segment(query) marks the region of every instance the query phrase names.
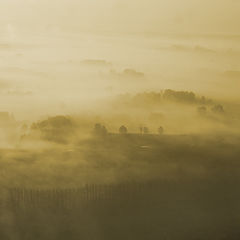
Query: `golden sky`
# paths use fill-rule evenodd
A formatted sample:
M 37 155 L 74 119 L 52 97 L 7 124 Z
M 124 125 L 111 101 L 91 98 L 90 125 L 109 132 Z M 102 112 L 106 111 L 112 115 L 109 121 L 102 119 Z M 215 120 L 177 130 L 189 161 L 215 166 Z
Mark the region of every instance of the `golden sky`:
M 42 29 L 47 26 L 53 26 L 57 28 L 64 29 L 78 28 L 79 30 L 90 31 L 130 32 L 149 32 L 172 33 L 196 33 L 227 34 L 240 34 L 239 26 L 240 16 L 240 1 L 236 0 L 147 0 L 53 0 L 49 1 L 45 0 L 0 0 L 0 23 L 2 28 L 7 24 L 11 24 L 21 29 L 26 28 Z

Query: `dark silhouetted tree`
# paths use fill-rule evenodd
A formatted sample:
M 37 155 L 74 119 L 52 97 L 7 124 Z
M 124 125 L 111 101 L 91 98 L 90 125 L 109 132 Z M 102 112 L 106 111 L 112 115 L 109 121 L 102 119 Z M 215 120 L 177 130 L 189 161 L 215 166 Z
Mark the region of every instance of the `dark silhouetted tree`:
M 169 89 L 168 89 L 164 91 L 163 96 L 164 99 L 171 100 L 179 102 L 182 102 L 195 103 L 197 99 L 196 98 L 195 94 L 193 92 L 183 91 L 176 91 Z
M 149 131 L 148 127 L 143 127 L 143 132 L 144 134 L 148 134 L 149 132 Z
M 98 123 L 96 124 L 95 124 L 93 132 L 96 136 L 103 136 L 107 135 L 107 131 L 106 127 Z
M 119 133 L 122 134 L 127 134 L 127 129 L 123 124 L 119 129 Z
M 104 126 L 102 126 L 102 134 L 103 136 L 107 135 L 108 132 L 106 127 Z
M 161 136 L 164 132 L 164 130 L 162 126 L 161 125 L 158 129 L 159 136 L 160 134 Z
M 218 104 L 216 105 L 214 105 L 211 110 L 215 113 L 224 113 L 224 109 L 222 105 Z
M 65 116 L 54 116 L 56 117 L 51 117 L 45 120 L 35 123 L 33 123 L 31 127 L 31 131 L 39 132 L 42 138 L 46 140 L 62 143 L 66 143 L 70 137 L 74 135 L 74 129 L 75 127 L 72 121 L 69 117 Z

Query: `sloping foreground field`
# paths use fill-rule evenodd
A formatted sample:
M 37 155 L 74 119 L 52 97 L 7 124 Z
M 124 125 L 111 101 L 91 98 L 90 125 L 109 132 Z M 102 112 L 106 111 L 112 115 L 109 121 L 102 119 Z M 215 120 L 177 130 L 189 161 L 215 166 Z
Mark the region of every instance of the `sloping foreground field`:
M 83 188 L 67 189 L 8 189 L 4 205 L 5 217 L 9 222 L 1 222 L 1 239 L 11 239 L 10 236 L 16 239 L 75 239 L 173 239 L 239 239 L 240 197 L 240 191 L 235 183 L 231 182 L 211 181 L 185 181 L 178 182 L 158 181 L 143 183 L 128 183 L 116 185 L 87 185 Z
M 223 240 L 237 240 L 240 236 L 240 186 L 239 140 L 235 137 L 211 137 L 205 138 L 194 136 L 148 136 L 130 135 L 126 136 L 113 135 L 98 139 L 92 139 L 82 142 L 75 146 L 55 147 L 39 151 L 32 150 L 14 150 L 6 149 L 1 151 L 1 179 L 0 218 L 0 239 L 39 240 L 84 239 L 88 240 L 137 239 L 153 239 L 180 240 L 184 239 Z

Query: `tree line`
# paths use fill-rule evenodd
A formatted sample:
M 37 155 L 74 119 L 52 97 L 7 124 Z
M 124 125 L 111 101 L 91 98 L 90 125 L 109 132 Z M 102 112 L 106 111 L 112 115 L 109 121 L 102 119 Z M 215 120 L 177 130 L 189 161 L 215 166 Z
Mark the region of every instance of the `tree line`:
M 93 130 L 93 134 L 96 136 L 105 136 L 109 133 L 106 127 L 103 125 L 99 123 L 96 123 Z M 129 133 L 128 129 L 125 125 L 121 125 L 118 130 L 118 133 L 122 135 L 127 134 Z M 150 132 L 148 127 L 146 126 L 140 126 L 139 129 L 139 134 L 149 134 Z M 164 129 L 161 125 L 157 130 L 158 134 L 161 135 L 164 133 Z

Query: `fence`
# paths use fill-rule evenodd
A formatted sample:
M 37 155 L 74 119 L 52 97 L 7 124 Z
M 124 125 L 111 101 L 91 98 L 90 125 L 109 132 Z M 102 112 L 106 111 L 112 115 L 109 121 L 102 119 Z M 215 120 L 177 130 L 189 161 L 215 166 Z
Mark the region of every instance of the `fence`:
M 128 202 L 132 200 L 138 199 L 142 197 L 146 194 L 146 190 L 149 193 L 153 186 L 149 183 L 126 183 L 128 184 L 108 185 L 87 185 L 81 188 L 67 189 L 29 189 L 19 188 L 9 189 L 9 197 L 8 197 L 11 208 L 16 209 L 45 208 L 74 208 L 91 203 L 116 202 Z

